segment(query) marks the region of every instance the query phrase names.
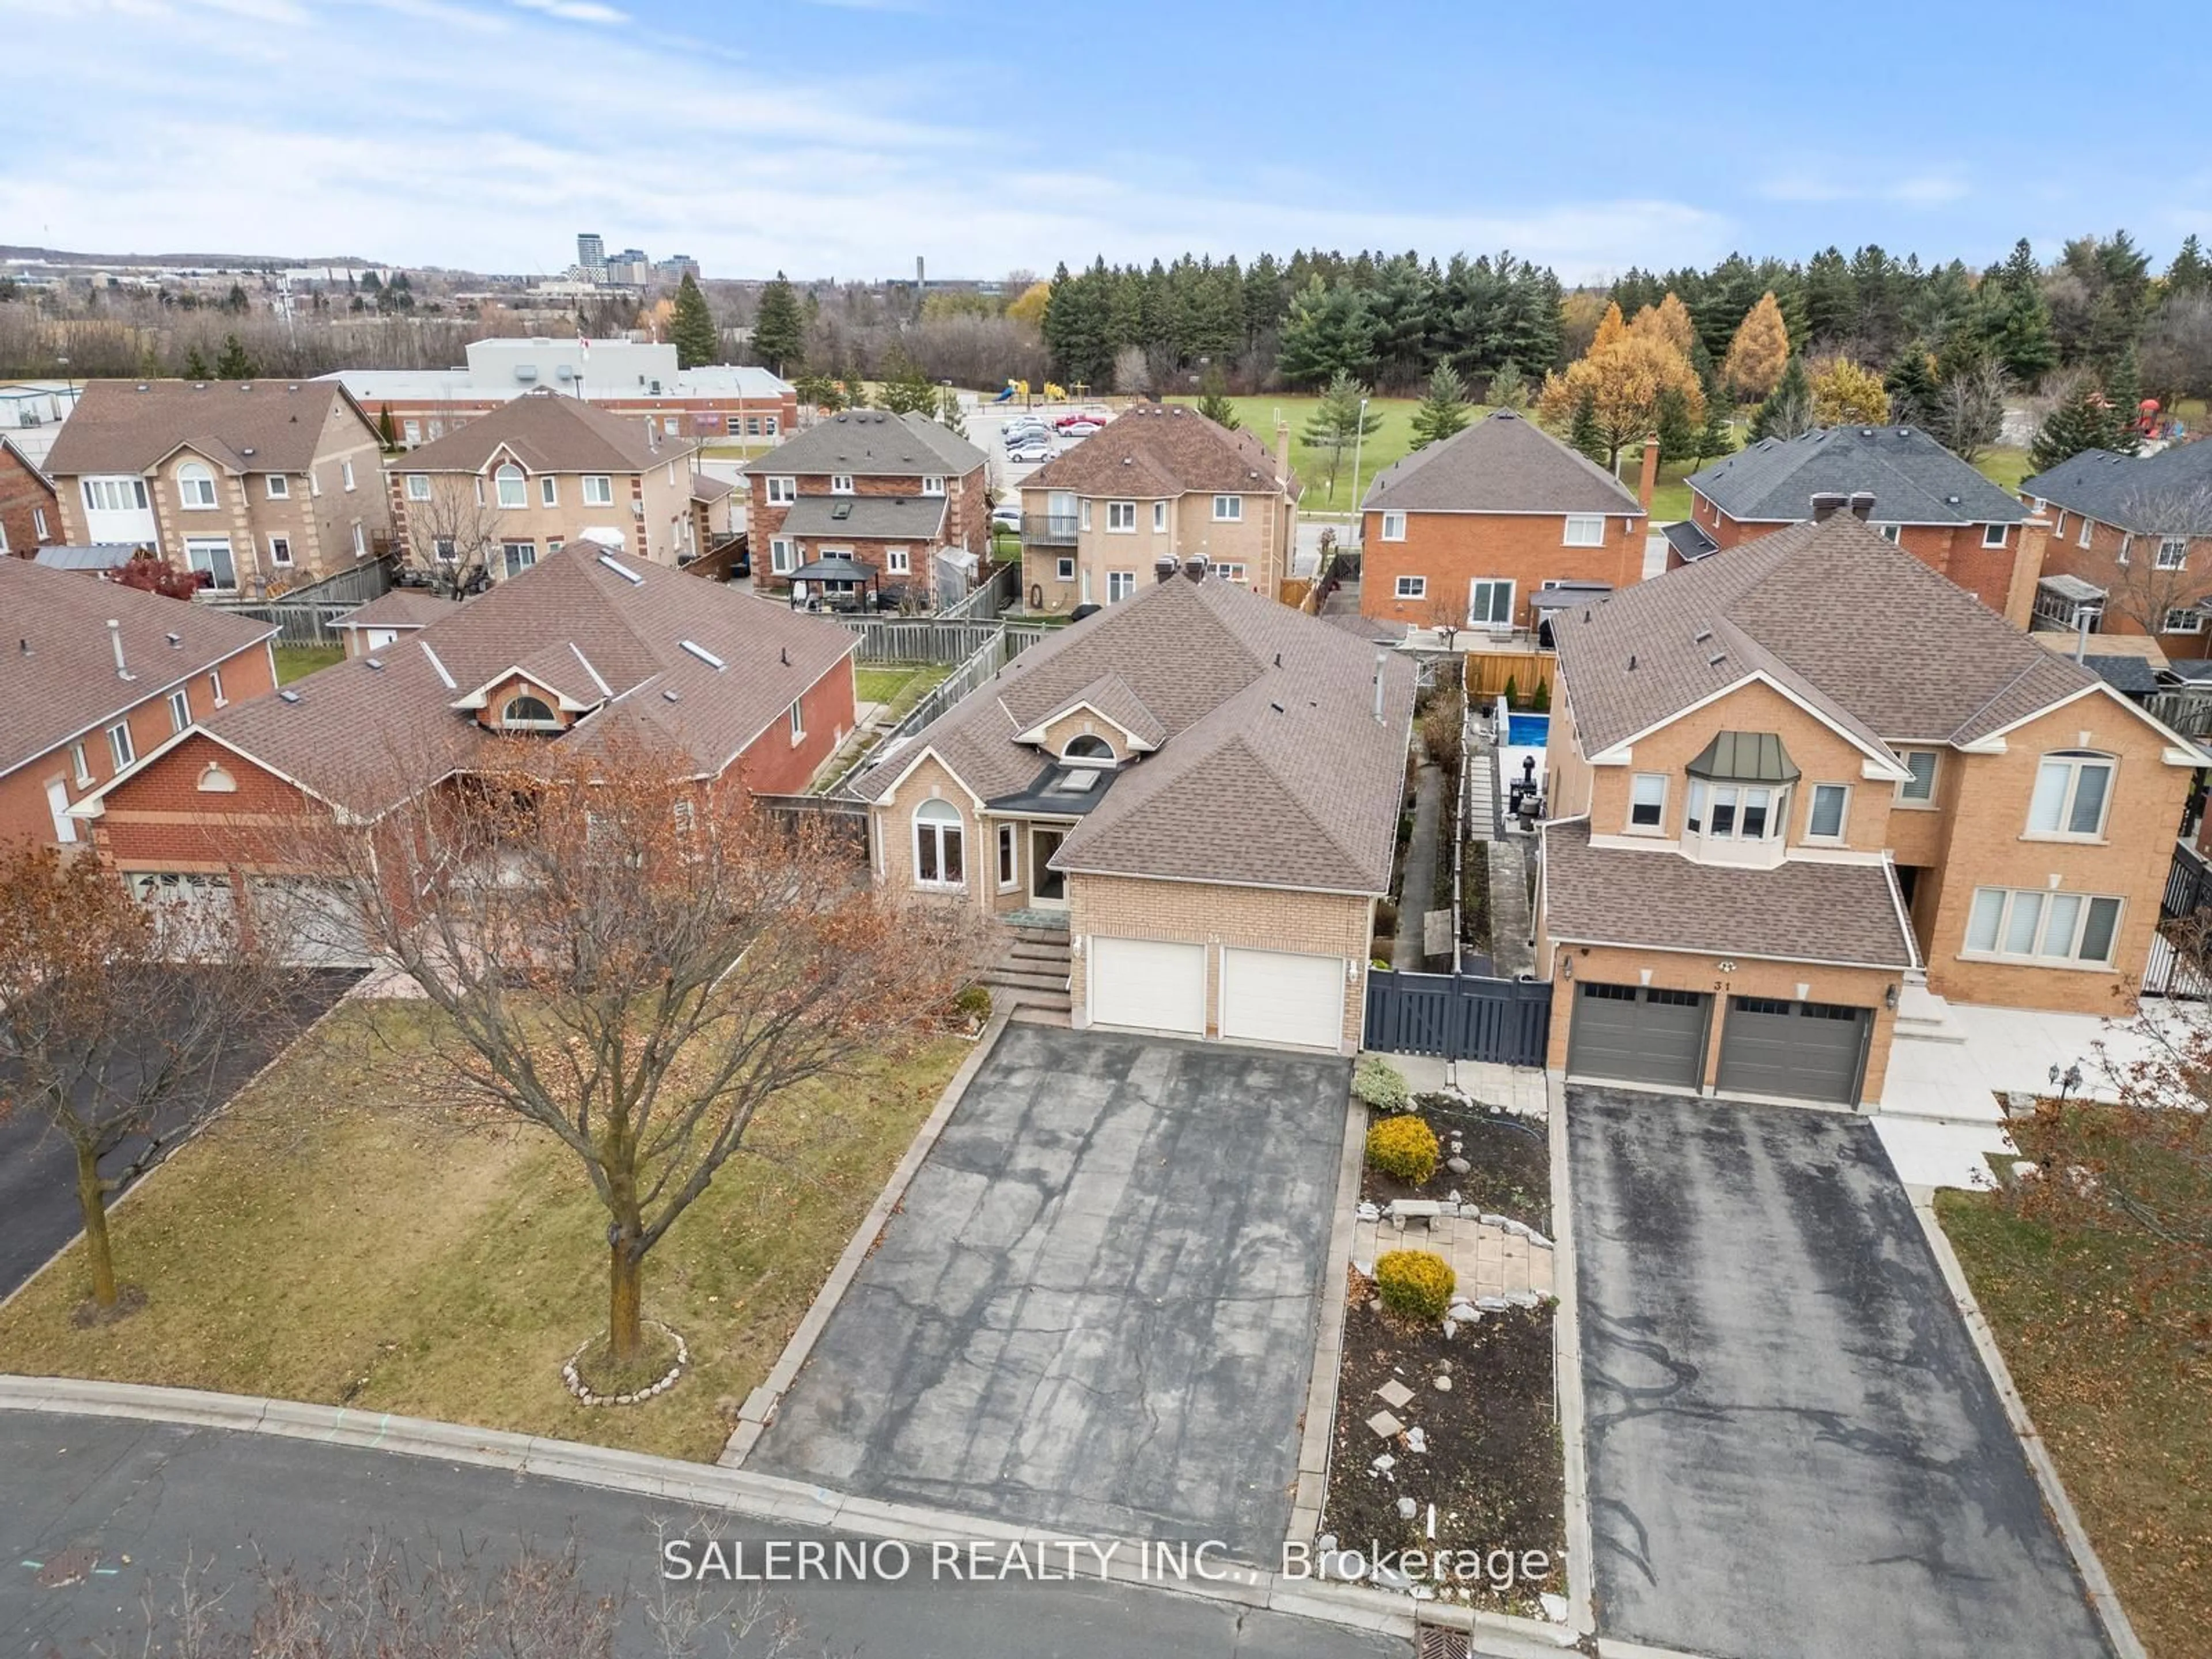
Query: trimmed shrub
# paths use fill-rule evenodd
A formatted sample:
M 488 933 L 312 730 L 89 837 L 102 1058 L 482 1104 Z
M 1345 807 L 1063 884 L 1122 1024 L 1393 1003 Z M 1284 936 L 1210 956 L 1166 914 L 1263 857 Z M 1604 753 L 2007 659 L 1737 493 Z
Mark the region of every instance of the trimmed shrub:
M 1438 1163 L 1439 1146 L 1436 1135 L 1427 1124 L 1417 1115 L 1407 1115 L 1387 1118 L 1371 1127 L 1365 1139 L 1365 1162 L 1378 1172 L 1415 1186 L 1432 1176 Z
M 986 1020 L 991 1016 L 992 1006 L 988 988 L 979 983 L 972 983 L 963 988 L 953 999 L 951 1006 L 953 1012 L 958 1021 L 967 1023 Z
M 1358 1061 L 1351 1084 L 1353 1096 L 1372 1109 L 1388 1113 L 1403 1112 L 1410 1101 L 1410 1091 L 1405 1078 L 1394 1066 L 1378 1058 L 1370 1056 Z
M 1376 1284 L 1386 1310 L 1406 1318 L 1431 1322 L 1442 1319 L 1449 1310 L 1456 1275 L 1443 1256 L 1430 1251 L 1401 1249 L 1382 1255 L 1376 1263 Z

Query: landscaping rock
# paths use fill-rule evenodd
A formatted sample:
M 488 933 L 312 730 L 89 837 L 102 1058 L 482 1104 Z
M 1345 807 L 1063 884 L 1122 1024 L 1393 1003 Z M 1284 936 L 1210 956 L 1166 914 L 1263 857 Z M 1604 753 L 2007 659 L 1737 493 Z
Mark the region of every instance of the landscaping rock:
M 1405 1435 L 1409 1452 L 1418 1455 L 1425 1455 L 1427 1450 L 1425 1431 L 1419 1425 L 1408 1428 Z
M 1455 1154 L 1445 1160 L 1445 1166 L 1449 1172 L 1455 1176 L 1465 1176 L 1470 1172 L 1472 1166 L 1468 1160 L 1462 1157 Z
M 1358 1203 L 1356 1209 L 1357 1218 L 1363 1221 L 1374 1221 L 1379 1219 L 1381 1212 L 1379 1206 L 1370 1200 L 1362 1200 Z
M 1442 1333 L 1447 1340 L 1456 1338 L 1461 1322 L 1448 1315 L 1442 1322 Z
M 1402 1408 L 1414 1397 L 1413 1391 L 1394 1377 L 1375 1390 L 1376 1395 L 1383 1401 L 1384 1404 L 1394 1410 Z
M 1553 1622 L 1565 1624 L 1568 1621 L 1569 1607 L 1565 1597 L 1549 1592 L 1541 1592 L 1538 1597 L 1546 1618 Z
M 1386 1452 L 1378 1455 L 1369 1466 L 1375 1474 L 1387 1474 L 1395 1468 L 1395 1459 L 1393 1455 Z
M 1485 1312 L 1504 1312 L 1513 1305 L 1503 1297 L 1484 1296 L 1474 1298 L 1474 1305 L 1480 1310 Z
M 1396 1506 L 1401 1520 L 1412 1521 L 1418 1514 L 1419 1507 L 1415 1500 L 1409 1496 L 1401 1496 L 1397 1501 Z
M 1518 1291 L 1508 1292 L 1504 1299 L 1510 1305 L 1526 1310 L 1536 1308 L 1541 1300 L 1534 1291 Z
M 1413 1581 L 1405 1573 L 1386 1565 L 1377 1565 L 1370 1575 L 1373 1583 L 1379 1588 L 1401 1593 L 1411 1591 Z
M 1440 1375 L 1434 1378 L 1432 1386 L 1438 1392 L 1449 1393 L 1452 1388 L 1452 1380 L 1449 1376 Z

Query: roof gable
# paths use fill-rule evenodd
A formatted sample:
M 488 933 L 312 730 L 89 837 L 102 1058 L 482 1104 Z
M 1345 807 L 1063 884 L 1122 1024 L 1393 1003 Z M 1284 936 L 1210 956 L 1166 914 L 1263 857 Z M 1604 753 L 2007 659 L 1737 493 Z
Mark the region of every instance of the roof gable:
M 695 446 L 661 438 L 648 419 L 617 415 L 580 399 L 541 390 L 520 395 L 438 439 L 392 459 L 387 469 L 400 472 L 483 473 L 491 468 L 502 453 L 532 473 L 634 473 L 688 458 Z
M 963 476 L 986 464 L 983 451 L 919 411 L 896 415 L 883 410 L 845 410 L 793 434 L 766 455 L 748 463 L 741 471 L 748 476 L 836 475 L 884 477 Z
M 2022 494 L 2139 534 L 2212 536 L 2212 442 L 2198 441 L 2171 447 L 2150 456 L 2128 457 L 2101 450 L 2087 451 L 2021 483 Z
M 1755 522 L 1796 522 L 1810 519 L 1814 495 L 1870 493 L 1875 498 L 1869 517 L 1878 522 L 1953 524 L 2021 521 L 2028 515 L 2023 506 L 1922 430 L 1901 426 L 1821 428 L 1788 441 L 1767 439 L 1701 469 L 1686 482 L 1733 519 Z
M 1498 410 L 1445 440 L 1417 450 L 1378 474 L 1362 504 L 1363 510 L 1442 511 L 1474 513 L 1639 514 L 1645 511 L 1635 495 L 1608 472 L 1512 410 Z
M 1274 457 L 1252 433 L 1226 429 L 1190 407 L 1179 404 L 1139 404 L 1046 464 L 1023 483 L 1024 489 L 1056 489 L 1094 496 L 1161 497 L 1192 493 L 1294 493 L 1295 483 L 1280 473 Z
M 332 422 L 357 423 L 361 437 L 374 442 L 374 428 L 343 386 L 330 381 L 288 382 L 281 380 L 230 382 L 94 380 L 88 382 L 47 456 L 47 471 L 52 477 L 146 473 L 186 444 L 236 472 L 304 472 L 312 465 Z

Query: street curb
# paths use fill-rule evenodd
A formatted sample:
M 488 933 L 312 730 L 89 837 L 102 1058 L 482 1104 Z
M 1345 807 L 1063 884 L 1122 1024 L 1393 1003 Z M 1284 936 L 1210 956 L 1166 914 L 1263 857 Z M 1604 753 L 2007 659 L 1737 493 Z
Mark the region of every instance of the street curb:
M 1328 1252 L 1325 1260 L 1314 1357 L 1304 1417 L 1297 1473 L 1286 1541 L 1310 1540 L 1319 1531 L 1325 1504 L 1348 1297 L 1347 1273 L 1356 1221 L 1354 1212 L 1364 1150 L 1366 1108 L 1347 1092 L 1345 1133 Z
M 179 1143 L 106 1206 L 106 1214 L 111 1217 L 209 1128 L 229 1113 L 235 1102 L 346 1006 L 365 977 L 349 988 L 245 1080 L 185 1139 Z M 74 1249 L 83 1237 L 82 1227 L 14 1289 L 0 1297 L 0 1312 L 3 1312 Z
M 1555 1396 L 1562 1446 L 1570 1627 L 1582 1636 L 1595 1632 L 1594 1536 L 1589 1505 L 1585 1401 L 1579 1339 L 1579 1296 L 1564 1080 L 1547 1070 L 1546 1076 L 1553 1204 Z
M 2056 1467 L 2012 1378 L 1987 1319 L 1980 1309 L 1961 1265 L 1933 1208 L 1934 1188 L 1907 1188 L 1912 1209 L 1987 1372 L 1990 1377 L 2049 1510 L 2080 1575 L 2087 1598 L 2119 1659 L 2148 1659 L 2066 1492 Z
M 860 1222 L 765 1380 L 749 1395 L 740 1409 L 739 1420 L 716 1462 L 720 1468 L 739 1468 L 762 1436 L 845 1294 L 965 1093 L 1010 1023 L 1012 1011 L 996 1013 L 954 1073 L 864 1218 Z

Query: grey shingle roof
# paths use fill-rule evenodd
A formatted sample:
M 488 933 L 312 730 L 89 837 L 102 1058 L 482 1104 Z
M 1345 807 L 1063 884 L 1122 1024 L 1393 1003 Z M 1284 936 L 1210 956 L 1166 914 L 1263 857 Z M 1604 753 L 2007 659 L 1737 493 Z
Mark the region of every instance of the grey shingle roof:
M 1848 514 L 1777 532 L 1555 617 L 1554 635 L 1581 738 L 1591 753 L 1619 743 L 1755 672 L 1764 672 L 1876 750 L 1905 741 L 1964 743 L 1994 732 L 2097 682 L 2088 671 L 2039 647 L 1978 601 Z
M 1871 492 L 1875 499 L 1870 517 L 1879 522 L 1953 525 L 2021 521 L 2028 515 L 2024 506 L 1922 431 L 1904 426 L 1850 427 L 1818 429 L 1790 441 L 1765 440 L 1689 476 L 1689 485 L 1737 520 L 1793 522 L 1810 518 L 1813 495 Z
M 278 380 L 198 384 L 178 380 L 88 382 L 47 456 L 46 472 L 52 477 L 143 473 L 184 444 L 234 472 L 305 472 L 313 459 L 333 407 L 344 407 L 360 421 L 363 437 L 374 437 L 374 428 L 341 386 L 327 381 L 287 382 Z
M 1546 433 L 1531 420 L 1510 410 L 1499 410 L 1443 441 L 1417 451 L 1379 472 L 1362 504 L 1364 510 L 1641 514 L 1644 510 L 1634 494 L 1601 467 Z
M 2152 696 L 2161 689 L 2157 672 L 2148 660 L 2135 655 L 2087 655 L 2082 664 L 2124 695 L 2135 697 Z
M 1159 750 L 1124 769 L 1112 789 L 1069 836 L 1054 863 L 1073 871 L 1381 894 L 1388 889 L 1414 690 L 1410 664 L 1373 643 L 1232 584 L 1175 578 L 1152 586 L 1026 653 L 860 781 L 860 793 L 878 798 L 924 746 L 933 750 L 981 799 L 1015 795 L 1037 775 L 1039 751 L 1013 738 L 1095 693 L 1124 707 L 1133 699 L 1161 732 Z M 1383 719 L 1374 718 L 1375 675 L 1383 674 Z
M 791 507 L 783 522 L 782 533 L 795 536 L 927 541 L 940 534 L 947 507 L 944 497 L 853 496 L 803 496 Z
M 2212 535 L 2212 441 L 2199 441 L 2143 457 L 2125 457 L 2099 449 L 2079 453 L 2051 470 L 2022 481 L 2022 494 L 2139 534 Z
M 531 472 L 633 473 L 688 457 L 695 446 L 679 441 L 661 441 L 645 417 L 619 416 L 575 398 L 538 391 L 517 397 L 441 438 L 392 459 L 388 469 L 400 472 L 482 472 L 497 449 L 506 447 Z
M 1662 532 L 1669 544 L 1686 562 L 1694 562 L 1718 550 L 1718 544 L 1698 525 L 1689 520 L 1663 526 Z
M 747 476 L 844 474 L 879 477 L 963 476 L 985 464 L 984 452 L 938 422 L 915 411 L 898 416 L 882 410 L 845 410 L 793 434 L 769 453 L 741 469 Z
M 1698 863 L 1668 849 L 1593 848 L 1586 818 L 1548 823 L 1543 831 L 1546 929 L 1551 939 L 1577 943 L 1607 943 L 1712 953 L 1906 969 L 1917 964 L 1913 945 L 1903 925 L 1888 865 L 1789 860 L 1769 871 Z

